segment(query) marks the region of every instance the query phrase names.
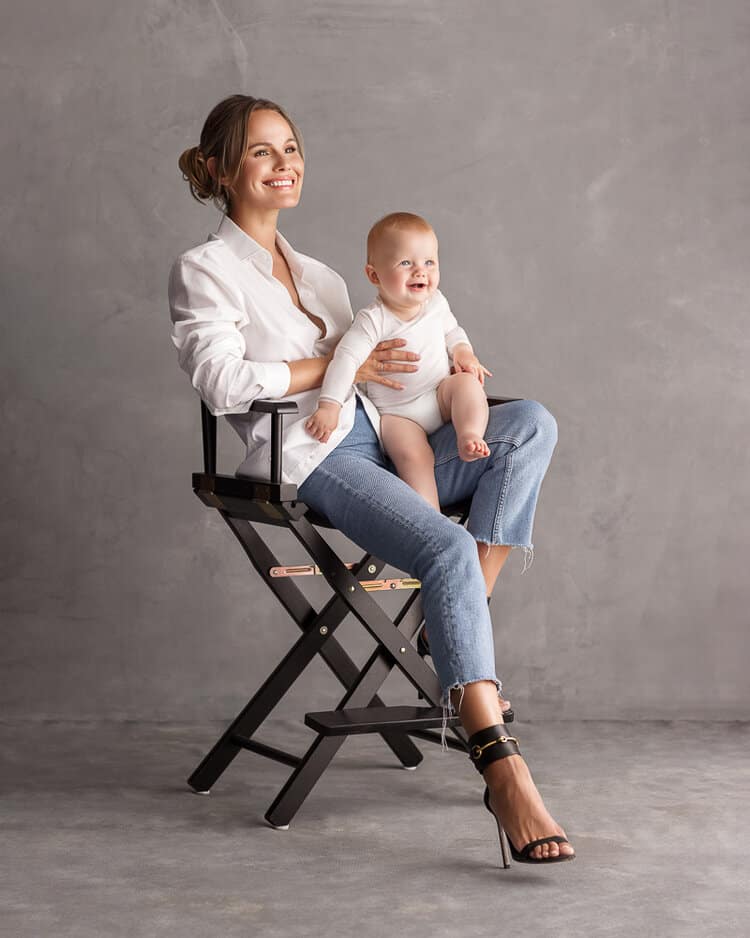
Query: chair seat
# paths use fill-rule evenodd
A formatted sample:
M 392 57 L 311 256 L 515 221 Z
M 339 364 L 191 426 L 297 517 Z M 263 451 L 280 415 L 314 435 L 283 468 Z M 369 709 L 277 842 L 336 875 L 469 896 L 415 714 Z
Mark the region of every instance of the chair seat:
M 300 517 L 305 514 L 311 523 L 319 527 L 330 528 L 334 527 L 326 518 L 313 510 L 297 499 L 297 489 L 294 484 L 263 482 L 234 475 L 194 473 L 192 477 L 194 491 L 207 506 L 216 508 L 230 515 L 266 523 L 284 524 L 289 516 Z M 470 500 L 441 507 L 441 512 L 448 517 L 463 517 L 469 510 Z M 283 511 L 275 510 L 275 506 L 283 507 Z

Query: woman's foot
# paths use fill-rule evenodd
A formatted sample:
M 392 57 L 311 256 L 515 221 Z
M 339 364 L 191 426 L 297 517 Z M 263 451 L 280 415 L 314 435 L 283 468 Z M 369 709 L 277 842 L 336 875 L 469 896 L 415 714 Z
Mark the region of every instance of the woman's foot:
M 474 434 L 468 434 L 457 437 L 457 448 L 460 459 L 468 462 L 487 457 L 490 455 L 490 450 L 487 444 L 482 437 Z
M 513 755 L 494 762 L 487 766 L 482 774 L 489 791 L 490 807 L 497 817 L 517 851 L 521 851 L 530 842 L 555 835 L 565 837 L 565 833 L 548 812 L 526 764 L 521 755 Z M 536 846 L 529 854 L 534 860 L 576 855 L 573 847 L 569 843 L 559 844 L 554 842 Z

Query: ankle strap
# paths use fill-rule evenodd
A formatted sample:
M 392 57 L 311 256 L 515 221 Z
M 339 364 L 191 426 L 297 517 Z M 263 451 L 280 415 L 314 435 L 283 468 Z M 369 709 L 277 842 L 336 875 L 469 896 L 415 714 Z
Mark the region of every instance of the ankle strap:
M 479 731 L 471 736 L 468 741 L 470 760 L 481 774 L 489 764 L 500 759 L 520 753 L 517 738 L 506 734 L 507 730 L 507 724 L 498 724 Z

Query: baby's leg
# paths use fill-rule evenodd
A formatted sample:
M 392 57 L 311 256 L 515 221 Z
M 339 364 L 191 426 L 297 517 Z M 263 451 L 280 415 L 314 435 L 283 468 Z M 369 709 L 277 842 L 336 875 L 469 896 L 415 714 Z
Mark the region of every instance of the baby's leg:
M 452 422 L 455 429 L 459 456 L 463 461 L 471 461 L 489 456 L 490 450 L 483 438 L 489 418 L 489 410 L 486 395 L 483 387 L 475 376 L 467 372 L 462 372 L 451 375 L 443 380 L 436 391 L 443 420 Z
M 409 485 L 437 510 L 439 510 L 438 496 L 434 473 L 434 453 L 428 442 L 424 429 L 414 421 L 408 418 L 391 414 L 381 414 L 381 434 L 385 450 L 395 465 L 399 477 Z

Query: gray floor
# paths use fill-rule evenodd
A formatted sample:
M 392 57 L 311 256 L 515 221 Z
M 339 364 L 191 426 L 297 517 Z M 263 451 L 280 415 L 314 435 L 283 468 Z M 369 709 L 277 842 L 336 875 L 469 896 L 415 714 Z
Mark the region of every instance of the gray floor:
M 520 866 L 501 871 L 495 828 L 480 802 L 480 779 L 462 755 L 425 745 L 425 760 L 416 772 L 401 771 L 378 738 L 361 737 L 347 742 L 286 833 L 265 826 L 262 815 L 289 770 L 256 756 L 242 752 L 208 798 L 189 793 L 183 781 L 219 732 L 219 725 L 103 723 L 7 723 L 2 725 L 1 934 L 5 936 L 96 936 L 358 936 L 545 936 L 747 936 L 748 759 L 750 724 L 642 723 L 518 724 L 518 736 L 544 795 L 579 850 L 576 861 L 543 869 Z M 292 725 L 268 722 L 265 739 L 302 751 L 309 732 Z

